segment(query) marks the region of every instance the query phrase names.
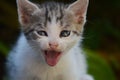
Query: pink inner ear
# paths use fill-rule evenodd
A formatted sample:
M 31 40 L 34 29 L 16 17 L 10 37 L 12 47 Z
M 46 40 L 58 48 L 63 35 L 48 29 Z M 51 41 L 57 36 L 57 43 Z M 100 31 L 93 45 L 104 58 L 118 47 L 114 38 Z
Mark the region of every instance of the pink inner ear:
M 80 23 L 79 24 L 83 22 L 84 18 L 85 17 L 79 16 L 77 16 L 76 19 L 76 23 Z
M 21 24 L 25 26 L 29 24 L 31 20 L 31 16 L 34 11 L 38 9 L 37 5 L 33 4 L 34 3 L 27 1 L 29 0 L 17 0 L 18 10 L 19 16 L 19 20 Z
M 86 14 L 88 5 L 89 1 L 88 3 L 89 0 L 77 0 L 77 1 L 70 5 L 71 6 L 67 9 L 71 11 L 72 11 L 75 17 L 76 24 L 77 23 L 82 23 L 86 17 Z
M 86 16 L 87 7 L 86 6 L 82 6 L 81 8 L 75 11 L 76 21 L 78 23 L 82 23 Z
M 84 17 L 83 14 L 80 12 L 78 12 L 73 15 L 75 15 L 75 19 L 76 23 L 80 23 L 79 24 L 83 22 L 84 20 L 85 15 Z
M 23 15 L 22 17 L 21 15 L 21 20 L 23 24 L 28 24 L 29 22 L 29 17 L 27 15 Z
M 30 20 L 30 13 L 29 15 L 28 11 L 23 8 L 24 9 L 20 9 L 19 18 L 20 18 L 20 22 L 25 25 L 29 24 Z

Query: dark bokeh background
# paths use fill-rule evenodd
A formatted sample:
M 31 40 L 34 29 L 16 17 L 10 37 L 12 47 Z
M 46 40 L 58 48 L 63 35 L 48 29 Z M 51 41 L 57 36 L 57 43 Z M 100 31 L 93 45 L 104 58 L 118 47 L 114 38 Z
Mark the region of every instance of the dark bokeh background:
M 97 54 L 102 60 L 106 61 L 109 66 L 110 67 L 112 72 L 115 76 L 117 80 L 120 80 L 120 0 L 90 0 L 90 5 L 89 5 L 87 22 L 85 27 L 84 38 L 83 46 L 84 48 L 93 52 L 92 54 L 96 55 Z M 16 1 L 14 0 L 0 0 L 0 80 L 3 80 L 3 76 L 5 75 L 5 63 L 7 54 L 14 44 L 18 36 L 20 31 L 19 24 L 17 18 L 17 14 Z M 77 0 L 54 0 L 66 3 L 70 3 L 75 1 Z M 35 2 L 39 2 L 46 1 L 48 0 L 33 0 Z M 104 67 L 103 70 L 104 72 Z M 49 0 L 50 1 L 52 0 Z

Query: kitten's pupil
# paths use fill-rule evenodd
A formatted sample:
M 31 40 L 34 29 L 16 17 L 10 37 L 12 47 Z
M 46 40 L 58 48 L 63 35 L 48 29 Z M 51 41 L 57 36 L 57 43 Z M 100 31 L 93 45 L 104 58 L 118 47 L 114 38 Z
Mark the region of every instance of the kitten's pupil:
M 61 30 L 60 37 L 68 37 L 70 35 L 71 31 L 66 30 L 63 30 L 62 32 Z
M 37 33 L 41 36 L 48 36 L 47 32 L 45 31 L 37 31 Z

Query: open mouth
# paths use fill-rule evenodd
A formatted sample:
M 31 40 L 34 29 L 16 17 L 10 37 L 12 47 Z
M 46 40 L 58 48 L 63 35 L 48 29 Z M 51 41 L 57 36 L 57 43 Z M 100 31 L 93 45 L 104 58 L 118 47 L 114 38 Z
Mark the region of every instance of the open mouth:
M 47 51 L 47 49 L 44 53 L 44 56 L 46 61 L 49 66 L 55 66 L 58 62 L 61 56 L 61 52 L 56 51 L 52 50 Z

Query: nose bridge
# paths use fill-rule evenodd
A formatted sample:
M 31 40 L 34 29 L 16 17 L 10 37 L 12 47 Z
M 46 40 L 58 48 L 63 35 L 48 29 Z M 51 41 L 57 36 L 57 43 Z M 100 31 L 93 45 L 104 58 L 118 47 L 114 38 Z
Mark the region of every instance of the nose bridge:
M 49 39 L 48 43 L 49 47 L 53 48 L 57 48 L 59 44 L 58 40 L 59 38 L 60 28 L 58 24 L 56 22 L 54 17 L 51 22 L 52 23 L 50 23 L 46 26 L 48 26 L 48 35 Z
M 54 33 L 50 35 L 49 40 L 49 44 L 54 45 L 58 44 L 58 36 L 57 38 L 58 35 Z
M 48 35 L 49 35 L 49 43 L 57 43 L 58 41 L 59 35 L 58 37 L 59 33 L 56 31 L 55 30 L 51 31 Z
M 48 25 L 48 34 L 49 40 L 50 42 L 57 41 L 59 38 L 60 29 L 58 24 L 56 22 L 52 21 L 52 23 Z
M 58 30 L 54 28 L 55 29 L 51 29 L 50 33 L 48 34 L 49 36 L 49 40 L 48 44 L 51 49 L 57 49 L 57 48 L 59 44 L 58 40 L 59 38 L 59 31 Z

